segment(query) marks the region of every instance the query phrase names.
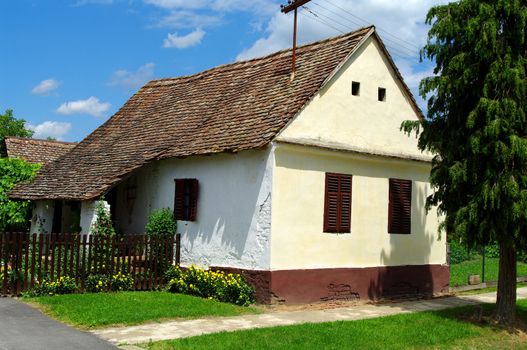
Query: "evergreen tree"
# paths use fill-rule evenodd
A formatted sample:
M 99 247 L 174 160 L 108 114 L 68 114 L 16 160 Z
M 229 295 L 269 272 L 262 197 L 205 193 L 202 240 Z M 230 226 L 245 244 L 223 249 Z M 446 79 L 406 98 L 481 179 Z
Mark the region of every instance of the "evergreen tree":
M 427 15 L 427 24 L 431 25 L 427 43 L 422 52 L 422 56 L 435 62 L 434 76 L 424 79 L 420 86 L 420 94 L 428 100 L 428 116 L 421 124 L 408 121 L 401 126 L 408 133 L 415 129 L 419 134 L 419 149 L 434 152 L 430 181 L 436 192 L 427 199 L 427 207 L 437 204 L 439 212 L 446 214 L 443 226 L 449 234 L 462 239 L 470 248 L 498 241 L 500 249 L 499 275 L 496 318 L 499 323 L 513 323 L 515 316 L 516 284 L 516 253 L 527 249 L 527 122 L 526 118 L 527 90 L 526 70 L 527 66 L 527 5 L 525 0 L 462 0 L 452 3 L 431 8 Z

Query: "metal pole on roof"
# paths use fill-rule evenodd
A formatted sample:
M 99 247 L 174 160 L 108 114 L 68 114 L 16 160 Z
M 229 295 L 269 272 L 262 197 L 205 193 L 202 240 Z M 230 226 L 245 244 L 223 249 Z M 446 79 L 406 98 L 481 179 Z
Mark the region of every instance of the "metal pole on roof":
M 288 12 L 294 11 L 294 21 L 293 40 L 292 63 L 292 71 L 291 78 L 293 80 L 296 69 L 296 49 L 297 27 L 297 11 L 299 7 L 304 5 L 312 0 L 289 0 L 287 5 L 281 5 L 281 12 L 285 14 L 290 13 Z

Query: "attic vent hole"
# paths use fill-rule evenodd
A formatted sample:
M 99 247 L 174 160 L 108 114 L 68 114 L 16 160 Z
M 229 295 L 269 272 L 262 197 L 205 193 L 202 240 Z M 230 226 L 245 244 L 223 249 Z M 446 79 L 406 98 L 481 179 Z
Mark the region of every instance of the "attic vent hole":
M 355 96 L 359 96 L 360 94 L 360 82 L 357 82 L 353 81 L 352 84 L 352 95 Z
M 386 102 L 386 90 L 385 88 L 379 87 L 378 90 L 378 101 L 384 102 L 385 100 Z

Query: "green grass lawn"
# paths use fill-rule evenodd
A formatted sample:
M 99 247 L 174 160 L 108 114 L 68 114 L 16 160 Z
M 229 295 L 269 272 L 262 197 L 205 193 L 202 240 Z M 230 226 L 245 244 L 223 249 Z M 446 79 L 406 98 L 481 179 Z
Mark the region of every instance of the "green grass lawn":
M 450 266 L 450 284 L 452 287 L 457 286 L 468 285 L 468 275 L 479 274 L 481 277 L 481 268 L 482 262 L 480 258 L 477 259 L 463 262 L 458 264 L 454 264 Z M 497 281 L 499 267 L 498 258 L 485 258 L 485 281 Z M 527 276 L 527 264 L 523 263 L 517 263 L 517 276 Z
M 251 313 L 259 313 L 258 309 L 251 307 L 243 307 L 186 295 L 176 294 L 165 292 L 122 292 L 118 293 L 80 294 L 60 295 L 49 297 L 27 298 L 23 300 L 35 305 L 47 314 L 61 321 L 83 328 L 91 328 L 115 325 L 130 325 L 143 323 L 149 321 L 159 321 L 167 319 L 186 318 L 198 318 L 212 316 L 232 316 Z
M 339 349 L 457 349 L 527 349 L 527 336 L 522 331 L 516 334 L 484 324 L 477 324 L 464 321 L 474 315 L 474 306 L 440 311 L 398 315 L 367 320 L 299 325 L 214 334 L 176 340 L 158 342 L 141 345 L 152 350 L 185 349 L 249 349 L 253 350 L 266 349 Z M 523 320 L 527 320 L 527 301 L 523 300 L 518 303 L 519 314 Z M 485 313 L 490 313 L 493 306 L 484 304 Z

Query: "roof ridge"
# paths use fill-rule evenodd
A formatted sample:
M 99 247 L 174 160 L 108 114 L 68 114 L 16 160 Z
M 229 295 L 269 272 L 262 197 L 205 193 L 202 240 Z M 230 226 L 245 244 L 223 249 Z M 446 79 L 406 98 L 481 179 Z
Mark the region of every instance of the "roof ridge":
M 22 141 L 27 141 L 35 143 L 51 143 L 55 144 L 74 145 L 79 143 L 77 142 L 71 142 L 56 140 L 38 139 L 26 137 L 12 136 L 7 136 L 3 139 L 17 140 Z
M 145 86 L 152 87 L 164 85 L 169 85 L 186 79 L 191 80 L 200 78 L 218 70 L 231 68 L 234 70 L 242 68 L 245 64 L 261 62 L 264 62 L 276 56 L 280 56 L 286 53 L 292 52 L 292 48 L 287 48 L 266 55 L 246 60 L 232 62 L 215 66 L 193 74 L 174 77 L 155 79 L 148 82 Z M 374 24 L 369 26 L 363 27 L 341 35 L 323 39 L 296 47 L 299 53 L 308 51 L 328 42 L 333 42 L 337 43 L 344 40 L 375 28 Z

